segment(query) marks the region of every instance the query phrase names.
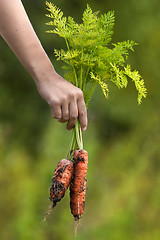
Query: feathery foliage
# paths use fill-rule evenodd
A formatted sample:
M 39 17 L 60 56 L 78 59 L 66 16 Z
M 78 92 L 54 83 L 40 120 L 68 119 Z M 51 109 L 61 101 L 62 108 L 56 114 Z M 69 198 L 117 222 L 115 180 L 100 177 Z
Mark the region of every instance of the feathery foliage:
M 130 65 L 125 65 L 128 56 L 130 51 L 134 51 L 133 46 L 138 44 L 131 40 L 110 44 L 112 36 L 115 19 L 114 12 L 110 11 L 106 14 L 98 16 L 99 12 L 93 12 L 88 4 L 87 7 L 83 14 L 81 24 L 76 23 L 72 17 L 67 18 L 63 16 L 63 12 L 52 3 L 46 2 L 47 10 L 51 13 L 45 15 L 53 20 L 46 24 L 52 26 L 52 30 L 46 32 L 57 34 L 65 40 L 67 48 L 67 50 L 53 50 L 57 59 L 67 63 L 65 68 L 69 71 L 65 75 L 65 79 L 69 81 L 76 86 L 82 89 L 87 106 L 96 85 L 100 85 L 105 96 L 107 99 L 109 90 L 108 88 L 109 82 L 113 83 L 119 88 L 126 88 L 129 79 L 133 81 L 138 92 L 138 104 L 140 104 L 143 97 L 146 98 L 147 91 L 144 85 L 144 81 L 137 70 L 132 71 Z

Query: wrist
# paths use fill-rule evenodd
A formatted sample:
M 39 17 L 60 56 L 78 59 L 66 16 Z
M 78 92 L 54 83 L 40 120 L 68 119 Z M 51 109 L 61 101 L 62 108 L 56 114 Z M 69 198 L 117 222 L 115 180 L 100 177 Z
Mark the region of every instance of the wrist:
M 39 54 L 35 53 L 36 58 L 33 58 L 31 62 L 30 61 L 29 71 L 32 77 L 36 84 L 37 85 L 42 84 L 47 81 L 49 81 L 49 79 L 57 74 L 50 60 L 44 51 L 43 53 Z

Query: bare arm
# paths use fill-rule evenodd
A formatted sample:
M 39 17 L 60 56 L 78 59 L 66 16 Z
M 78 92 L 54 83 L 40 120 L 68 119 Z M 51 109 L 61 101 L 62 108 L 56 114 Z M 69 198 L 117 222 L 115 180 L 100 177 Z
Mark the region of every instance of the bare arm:
M 71 84 L 65 80 L 59 75 L 55 71 L 36 34 L 28 18 L 21 1 L 19 0 L 0 0 L 0 34 L 5 40 L 11 48 L 20 61 L 23 66 L 30 74 L 34 80 L 38 90 L 41 96 L 50 106 L 52 110 L 52 114 L 54 118 L 58 119 L 60 122 L 64 122 L 68 121 L 67 125 L 67 129 L 72 129 L 78 117 L 83 131 L 87 126 L 87 114 L 82 91 Z

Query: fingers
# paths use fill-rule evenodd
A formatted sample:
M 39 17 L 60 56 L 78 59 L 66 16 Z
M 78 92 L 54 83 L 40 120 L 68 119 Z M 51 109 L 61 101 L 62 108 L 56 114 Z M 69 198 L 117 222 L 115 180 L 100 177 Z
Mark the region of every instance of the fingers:
M 77 103 L 75 100 L 70 103 L 70 108 L 69 109 L 70 113 L 69 120 L 67 124 L 67 129 L 70 130 L 74 127 L 78 117 L 78 112 Z
M 61 119 L 62 117 L 62 110 L 60 105 L 58 104 L 54 104 L 52 107 L 52 117 L 56 119 Z
M 87 127 L 87 112 L 83 96 L 83 92 L 79 89 L 78 89 L 77 93 L 73 95 L 72 93 L 72 97 L 69 99 L 62 102 L 64 103 L 60 104 L 55 104 L 55 102 L 52 106 L 52 114 L 53 118 L 58 119 L 59 122 L 63 123 L 68 121 L 67 125 L 67 129 L 70 130 L 74 127 L 77 120 L 79 117 L 79 121 L 81 126 L 82 131 L 85 131 Z
M 78 114 L 79 120 L 81 127 L 82 131 L 85 131 L 87 128 L 87 122 L 88 124 L 87 116 L 87 112 L 85 104 L 83 97 L 82 95 L 78 100 L 77 105 L 78 103 Z
M 68 121 L 69 119 L 69 109 L 68 102 L 64 101 L 64 102 L 61 108 L 62 110 L 62 118 L 58 120 L 59 122 L 63 123 Z

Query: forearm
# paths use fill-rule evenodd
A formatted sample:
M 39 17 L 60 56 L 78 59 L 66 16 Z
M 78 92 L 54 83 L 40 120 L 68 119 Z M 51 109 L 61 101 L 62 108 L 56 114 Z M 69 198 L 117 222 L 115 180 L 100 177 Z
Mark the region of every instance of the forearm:
M 44 78 L 39 78 L 39 75 L 45 75 L 47 71 L 50 72 L 54 72 L 53 67 L 40 42 L 36 35 L 20 0 L 0 0 L 0 34 L 5 40 L 11 48 L 27 71 L 31 74 L 35 81 Z

